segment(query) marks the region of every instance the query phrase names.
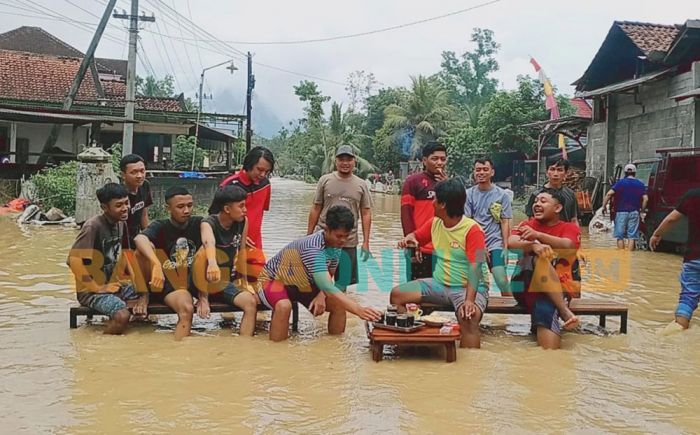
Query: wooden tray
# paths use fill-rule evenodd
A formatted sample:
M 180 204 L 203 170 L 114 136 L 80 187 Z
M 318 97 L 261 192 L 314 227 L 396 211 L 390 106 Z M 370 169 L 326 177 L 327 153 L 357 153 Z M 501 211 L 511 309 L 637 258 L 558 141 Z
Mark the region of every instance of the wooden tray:
M 376 328 L 389 330 L 397 332 L 408 333 L 414 332 L 426 325 L 420 321 L 416 321 L 412 327 L 398 327 L 400 326 L 387 325 L 383 323 L 376 322 L 372 322 L 373 327 Z

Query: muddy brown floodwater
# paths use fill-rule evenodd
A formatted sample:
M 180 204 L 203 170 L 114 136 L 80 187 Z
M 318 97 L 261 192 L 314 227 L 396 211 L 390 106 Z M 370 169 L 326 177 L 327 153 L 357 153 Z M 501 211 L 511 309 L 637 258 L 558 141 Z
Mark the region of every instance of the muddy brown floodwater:
M 76 304 L 65 259 L 77 230 L 57 228 L 21 227 L 4 217 L 0 224 L 0 432 L 4 433 L 92 433 L 96 432 L 183 433 L 339 433 L 574 432 L 585 433 L 618 432 L 696 433 L 700 431 L 700 327 L 670 338 L 655 335 L 671 319 L 677 298 L 681 256 L 637 251 L 627 261 L 630 280 L 621 292 L 605 292 L 611 285 L 595 284 L 595 275 L 585 277 L 584 296 L 626 301 L 631 309 L 628 335 L 598 331 L 594 318 L 584 318 L 583 333 L 566 333 L 562 351 L 541 351 L 527 334 L 527 316 L 485 316 L 481 351 L 459 350 L 457 363 L 448 364 L 435 352 L 408 351 L 379 363 L 372 363 L 363 324 L 351 315 L 345 336 L 334 337 L 325 334 L 325 316 L 316 320 L 303 311 L 300 329 L 287 343 L 269 343 L 262 314 L 258 335 L 252 339 L 238 337 L 234 328 L 215 320 L 195 320 L 195 336 L 179 343 L 173 342 L 171 315 L 159 319 L 157 324 L 136 324 L 124 337 L 103 336 L 100 324 L 68 329 L 68 308 Z M 264 235 L 268 255 L 304 232 L 314 187 L 300 182 L 274 179 L 272 208 L 265 218 Z M 393 246 L 400 235 L 399 197 L 376 195 L 371 246 L 375 252 Z M 380 308 L 387 304 L 388 294 L 375 290 L 352 296 Z M 608 234 L 591 239 L 584 235 L 584 248 L 612 248 Z M 617 322 L 610 319 L 608 329 L 615 332 Z

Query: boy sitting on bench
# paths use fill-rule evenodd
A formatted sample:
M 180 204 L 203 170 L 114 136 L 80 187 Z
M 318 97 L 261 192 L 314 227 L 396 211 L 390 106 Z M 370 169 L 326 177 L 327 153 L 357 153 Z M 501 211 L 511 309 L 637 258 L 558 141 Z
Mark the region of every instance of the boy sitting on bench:
M 462 183 L 456 179 L 448 179 L 435 185 L 434 217 L 399 242 L 399 248 L 422 246 L 432 242 L 433 248 L 433 257 L 436 261 L 432 278 L 423 278 L 407 282 L 392 289 L 390 297 L 391 304 L 396 304 L 401 312 L 405 311 L 405 304 L 427 302 L 442 305 L 452 305 L 457 315 L 461 331 L 460 347 L 480 348 L 479 323 L 486 309 L 488 301 L 488 293 L 478 290 L 480 264 L 485 263 L 485 234 L 476 221 L 464 216 L 466 193 Z
M 119 277 L 134 276 L 133 271 L 121 250 L 121 242 L 126 230 L 126 222 L 129 215 L 129 205 L 128 192 L 124 186 L 114 183 L 108 183 L 96 192 L 103 213 L 87 220 L 83 225 L 70 251 L 67 263 L 76 279 L 77 298 L 81 305 L 91 308 L 110 318 L 104 331 L 105 334 L 121 334 L 125 331 L 131 316 L 127 307 L 133 307 L 134 315 L 145 315 L 148 301 L 147 294 L 139 295 L 131 284 L 122 284 Z
M 561 343 L 559 317 L 564 320 L 564 329 L 569 330 L 578 327 L 579 320 L 568 307 L 569 300 L 580 293 L 580 274 L 576 252 L 580 245 L 580 229 L 576 223 L 559 220 L 565 199 L 557 189 L 545 188 L 537 195 L 532 207 L 533 218 L 519 224 L 511 233 L 508 244 L 515 252 L 519 251 L 525 256 L 519 261 L 520 273 L 512 280 L 514 298 L 531 314 L 532 329 L 536 332 L 538 345 L 546 349 L 558 349 Z M 523 288 L 518 291 L 517 282 L 522 282 Z

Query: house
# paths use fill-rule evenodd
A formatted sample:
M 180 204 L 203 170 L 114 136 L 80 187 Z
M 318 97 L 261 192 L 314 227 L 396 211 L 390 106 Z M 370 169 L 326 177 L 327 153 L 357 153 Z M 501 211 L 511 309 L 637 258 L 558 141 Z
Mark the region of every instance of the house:
M 84 145 L 95 143 L 105 148 L 122 141 L 126 87 L 126 60 L 96 58 L 93 66 L 86 72 L 70 111 L 62 111 L 62 105 L 83 58 L 82 53 L 37 27 L 22 27 L 0 35 L 0 154 L 10 161 L 3 165 L 2 178 L 14 178 L 34 172 L 44 164 L 74 159 Z M 186 111 L 183 95 L 175 98 L 137 96 L 134 132 L 134 152 L 144 157 L 150 169 L 168 169 L 177 135 L 194 135 L 197 114 Z M 224 170 L 229 170 L 234 163 L 234 144 L 239 144 L 245 115 L 204 113 L 200 115 L 199 145 L 212 153 L 212 166 Z M 47 139 L 54 124 L 62 124 L 54 146 L 47 147 Z M 206 123 L 224 124 L 226 128 L 211 128 Z
M 700 52 L 700 20 L 689 20 L 682 24 L 669 25 L 621 21 L 614 22 L 600 48 L 581 78 L 576 81 L 576 97 L 592 100 L 593 116 L 588 129 L 588 142 L 586 153 L 587 175 L 606 180 L 614 174 L 615 167 L 640 159 L 653 158 L 658 149 L 676 147 L 700 147 Z

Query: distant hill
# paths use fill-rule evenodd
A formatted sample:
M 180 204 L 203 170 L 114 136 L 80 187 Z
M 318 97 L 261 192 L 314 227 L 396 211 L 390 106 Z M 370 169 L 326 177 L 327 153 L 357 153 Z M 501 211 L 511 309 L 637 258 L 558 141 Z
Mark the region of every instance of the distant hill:
M 275 135 L 283 125 L 283 123 L 264 102 L 258 98 L 254 98 L 253 103 L 253 112 L 252 121 L 255 134 L 264 137 L 271 137 Z M 244 108 L 245 94 L 236 94 L 230 90 L 226 89 L 215 94 L 213 102 L 208 102 L 207 106 L 207 110 L 212 110 L 223 113 L 236 113 L 245 114 Z

